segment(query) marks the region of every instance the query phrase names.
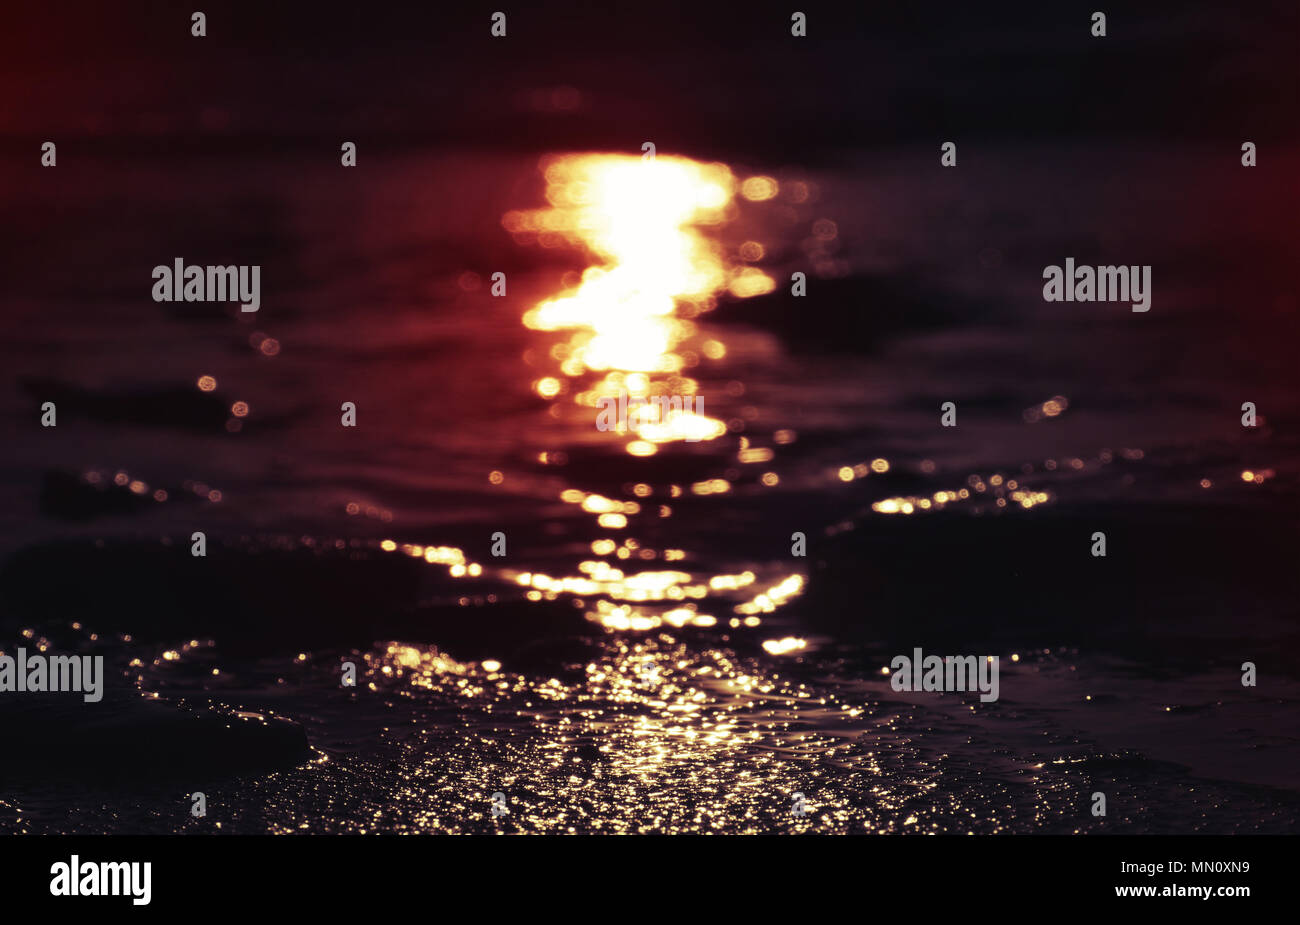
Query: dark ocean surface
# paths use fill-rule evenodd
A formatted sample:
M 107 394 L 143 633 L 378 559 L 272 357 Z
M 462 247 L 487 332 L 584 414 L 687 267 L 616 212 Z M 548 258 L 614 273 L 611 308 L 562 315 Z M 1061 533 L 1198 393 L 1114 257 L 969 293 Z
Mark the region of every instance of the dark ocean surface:
M 724 293 L 692 323 L 678 351 L 725 436 L 636 456 L 571 399 L 580 379 L 557 372 L 563 333 L 532 329 L 521 319 L 595 260 L 577 246 L 506 231 L 506 213 L 545 207 L 538 151 L 363 153 L 357 170 L 266 152 L 158 158 L 99 152 L 51 182 L 26 160 L 4 165 L 0 202 L 24 221 L 0 257 L 5 288 L 0 499 L 0 647 L 103 654 L 110 672 L 105 701 L 0 694 L 0 726 L 7 727 L 0 832 L 562 832 L 1279 833 L 1300 825 L 1300 626 L 1296 592 L 1297 467 L 1295 202 L 1277 191 L 1300 170 L 1300 151 L 1271 149 L 1258 170 L 1241 169 L 1233 146 L 1115 141 L 961 146 L 959 170 L 940 169 L 937 147 L 853 150 L 814 167 L 728 161 L 737 181 L 767 175 L 781 192 L 736 205 L 729 222 L 705 230 L 730 266 L 747 261 L 775 279 L 774 292 L 743 299 Z M 152 301 L 151 269 L 179 257 L 196 264 L 260 264 L 262 309 Z M 1041 271 L 1069 257 L 1082 264 L 1152 265 L 1152 310 L 1135 314 L 1126 303 L 1045 303 Z M 917 646 L 928 654 L 1000 656 L 1000 697 L 894 691 L 882 669 Z M 41 402 L 57 402 L 58 427 L 40 427 Z M 206 532 L 208 556 L 190 556 L 191 532 Z M 790 295 L 792 272 L 808 273 L 808 295 Z M 340 686 L 340 663 L 357 666 L 357 688 Z M 938 424 L 945 401 L 957 403 L 957 427 Z M 357 428 L 339 426 L 345 401 L 357 405 Z M 1244 401 L 1257 404 L 1258 427 L 1241 426 Z M 495 271 L 508 274 L 506 297 L 489 294 Z M 207 795 L 207 817 L 189 815 L 195 791 Z M 555 399 L 538 393 L 546 376 L 565 384 Z M 1094 531 L 1107 534 L 1106 558 L 1091 555 Z M 506 794 L 510 814 L 493 817 L 492 794 Z M 1242 687 L 1245 661 L 1257 665 L 1258 686 Z M 807 556 L 791 555 L 793 533 L 805 534 Z

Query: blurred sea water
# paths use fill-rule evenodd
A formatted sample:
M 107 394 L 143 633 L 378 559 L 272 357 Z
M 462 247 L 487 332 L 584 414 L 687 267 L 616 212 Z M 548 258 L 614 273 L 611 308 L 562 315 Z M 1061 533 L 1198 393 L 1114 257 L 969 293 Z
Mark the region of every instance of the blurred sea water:
M 50 192 L 6 180 L 4 203 L 30 219 L 1 259 L 7 287 L 1 532 L 4 641 L 106 654 L 124 695 L 100 714 L 53 710 L 50 730 L 133 720 L 140 696 L 288 718 L 301 725 L 312 758 L 263 768 L 254 742 L 245 768 L 189 771 L 171 789 L 207 793 L 210 816 L 196 820 L 133 777 L 170 773 L 149 761 L 147 736 L 128 734 L 113 782 L 16 783 L 0 791 L 2 831 L 450 832 L 1288 832 L 1299 818 L 1295 579 L 1297 413 L 1291 368 L 1297 323 L 1289 207 L 1262 181 L 1200 148 L 1115 146 L 1042 146 L 964 153 L 960 173 L 910 149 L 851 155 L 816 168 L 730 163 L 734 177 L 771 176 L 776 196 L 737 202 L 728 222 L 705 230 L 731 266 L 752 265 L 776 280 L 773 293 L 719 301 L 689 321 L 679 352 L 724 437 L 631 455 L 626 436 L 597 431 L 590 409 L 538 391 L 563 357 L 564 335 L 526 327 L 524 313 L 570 286 L 594 258 L 568 243 L 509 234 L 502 216 L 545 206 L 537 158 L 472 153 L 400 155 L 353 173 L 268 155 L 157 166 L 103 156 Z M 194 263 L 262 265 L 261 312 L 149 299 L 151 267 L 180 257 Z M 1000 656 L 1001 698 L 895 692 L 883 668 L 917 644 L 934 653 Z M 1080 263 L 1152 265 L 1153 308 L 1042 301 L 1042 268 L 1071 256 Z M 58 401 L 58 428 L 35 426 L 44 400 Z M 209 559 L 188 556 L 191 531 L 207 532 Z M 339 687 L 340 661 L 359 666 L 357 690 Z M 1240 685 L 1242 661 L 1259 664 L 1259 687 Z M 1241 402 L 1256 402 L 1261 425 L 1241 427 Z M 1107 559 L 1090 556 L 1094 529 L 1108 533 Z M 957 403 L 958 427 L 939 427 L 942 402 Z M 356 403 L 358 427 L 338 426 L 343 401 Z M 808 273 L 808 296 L 788 294 L 794 271 Z M 511 814 L 491 816 L 492 793 L 508 794 Z M 495 271 L 508 274 L 507 297 L 489 295 Z M 1095 791 L 1107 793 L 1108 816 L 1089 813 Z M 791 556 L 794 532 L 806 536 L 807 556 Z

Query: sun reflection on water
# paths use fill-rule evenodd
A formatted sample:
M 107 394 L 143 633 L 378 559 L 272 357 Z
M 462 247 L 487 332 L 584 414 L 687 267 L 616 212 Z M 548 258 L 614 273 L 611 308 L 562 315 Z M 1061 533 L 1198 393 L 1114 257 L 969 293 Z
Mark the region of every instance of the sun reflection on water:
M 725 435 L 727 425 L 694 407 L 700 383 L 681 373 L 702 355 L 716 359 L 725 354 L 725 345 L 711 339 L 688 353 L 682 347 L 699 333 L 694 318 L 713 308 L 723 290 L 742 298 L 770 292 L 774 281 L 755 266 L 730 266 L 712 230 L 734 219 L 737 181 L 727 165 L 669 156 L 646 159 L 612 153 L 551 156 L 542 162 L 548 209 L 509 211 L 502 223 L 518 240 L 582 248 L 596 260 L 567 291 L 540 302 L 524 314 L 524 325 L 537 331 L 573 331 L 567 342 L 556 343 L 551 351 L 560 375 L 541 377 L 533 386 L 539 396 L 552 400 L 567 392 L 578 406 L 596 409 L 604 399 L 639 399 L 646 402 L 633 409 L 615 432 L 637 436 L 626 448 L 633 456 L 653 456 L 657 445 L 680 440 L 709 441 Z M 767 188 L 746 188 L 746 198 L 761 199 Z M 567 388 L 562 378 L 587 380 L 586 387 Z

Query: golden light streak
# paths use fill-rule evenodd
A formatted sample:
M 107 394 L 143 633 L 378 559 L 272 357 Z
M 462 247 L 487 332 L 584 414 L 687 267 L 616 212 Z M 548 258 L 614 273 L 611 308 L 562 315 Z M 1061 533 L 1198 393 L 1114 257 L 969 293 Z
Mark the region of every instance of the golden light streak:
M 524 325 L 539 331 L 573 331 L 568 342 L 551 350 L 564 377 L 575 378 L 591 372 L 609 373 L 596 389 L 573 396 L 579 406 L 595 407 L 601 399 L 622 394 L 645 397 L 694 395 L 697 384 L 678 375 L 687 364 L 679 345 L 697 333 L 692 317 L 713 307 L 717 295 L 727 289 L 740 298 L 769 292 L 776 284 L 757 267 L 732 268 L 725 262 L 721 246 L 705 232 L 731 219 L 737 182 L 728 166 L 663 155 L 649 160 L 615 153 L 553 156 L 542 163 L 549 209 L 509 211 L 502 225 L 520 239 L 536 238 L 543 246 L 564 243 L 586 249 L 596 260 L 571 288 L 525 312 Z M 655 444 L 677 440 L 708 441 L 726 434 L 726 425 L 689 406 L 667 410 L 650 404 L 623 428 L 638 438 L 626 448 L 634 456 L 652 456 Z M 752 200 L 775 196 L 776 183 L 768 178 L 749 178 L 744 195 Z M 559 379 L 545 376 L 533 388 L 548 400 L 564 392 Z M 711 339 L 699 351 L 715 361 L 725 355 L 725 345 Z M 762 249 L 757 244 L 746 252 L 750 260 Z
M 804 649 L 807 645 L 806 640 L 794 637 L 786 637 L 776 640 L 765 640 L 762 644 L 763 648 L 771 655 L 784 655 Z

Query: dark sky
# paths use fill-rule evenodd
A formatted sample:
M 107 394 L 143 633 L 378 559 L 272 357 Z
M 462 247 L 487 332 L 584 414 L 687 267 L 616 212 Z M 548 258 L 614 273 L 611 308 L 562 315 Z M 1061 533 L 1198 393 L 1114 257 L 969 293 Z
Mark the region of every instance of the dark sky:
M 1267 142 L 1295 137 L 1299 6 L 1292 2 L 1219 8 L 1183 3 L 814 4 L 810 3 L 527 3 L 393 5 L 380 3 L 221 3 L 197 0 L 193 3 L 32 4 L 6 12 L 0 36 L 0 74 L 7 102 L 0 110 L 0 142 L 9 145 L 48 135 L 111 146 L 149 140 L 199 147 L 216 135 L 255 145 L 290 146 L 343 135 L 393 147 L 430 143 L 507 148 L 585 145 L 637 149 L 643 140 L 705 152 L 779 152 L 795 144 L 806 154 L 945 138 L 1093 138 L 1206 139 L 1248 137 Z M 196 6 L 208 16 L 207 38 L 190 37 L 189 15 Z M 1090 36 L 1091 12 L 1100 5 L 1108 15 L 1108 37 Z M 791 10 L 808 13 L 809 37 L 790 36 Z M 489 36 L 490 15 L 505 7 L 508 37 Z

